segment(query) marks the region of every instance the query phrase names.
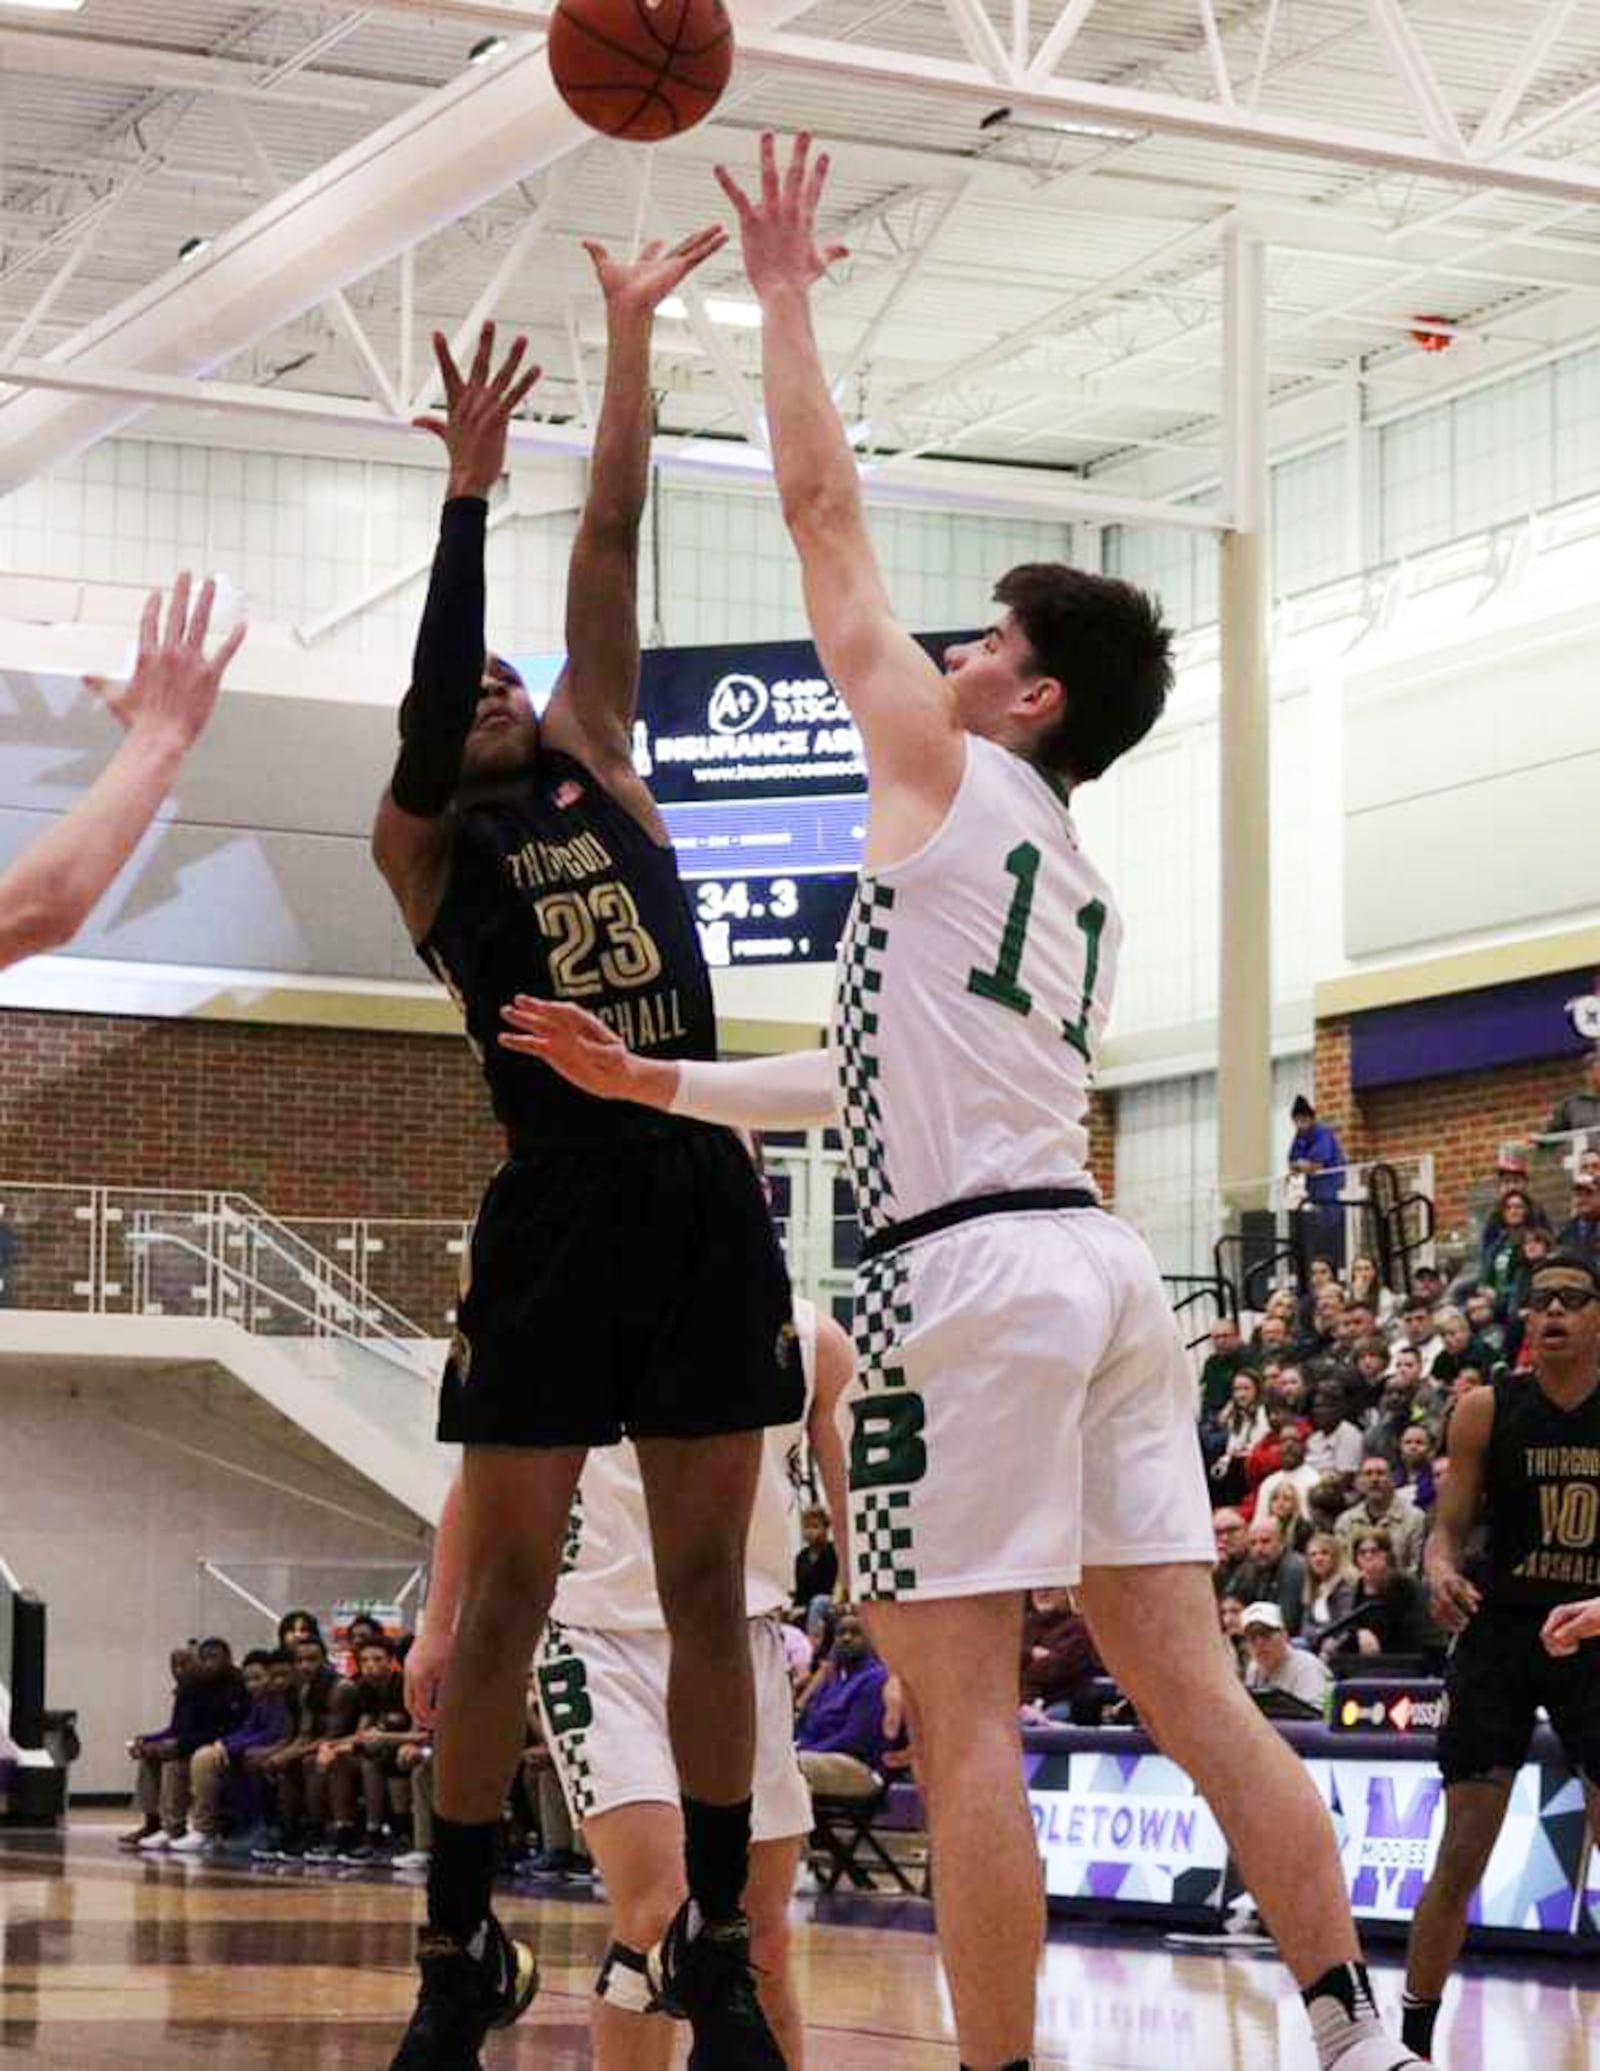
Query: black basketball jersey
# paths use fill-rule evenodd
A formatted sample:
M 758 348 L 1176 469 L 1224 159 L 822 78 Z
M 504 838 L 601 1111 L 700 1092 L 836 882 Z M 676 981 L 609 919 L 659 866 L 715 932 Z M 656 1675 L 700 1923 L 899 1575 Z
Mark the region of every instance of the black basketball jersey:
M 674 856 L 575 758 L 543 748 L 527 777 L 457 811 L 450 871 L 441 906 L 418 950 L 456 999 L 491 1092 L 496 1113 L 517 1150 L 565 1141 L 605 1140 L 660 1128 L 664 1119 L 653 1111 L 592 1098 L 543 1064 L 500 1047 L 501 1009 L 517 992 L 581 1005 L 601 1018 L 639 1054 L 671 1059 L 714 1060 L 717 1040 L 710 979 Z
M 1563 1410 L 1547 1396 L 1531 1374 L 1503 1376 L 1493 1384 L 1495 1407 L 1485 1482 L 1484 1509 L 1489 1539 L 1485 1599 L 1488 1608 L 1544 1608 L 1600 1592 L 1600 1388 L 1575 1409 Z

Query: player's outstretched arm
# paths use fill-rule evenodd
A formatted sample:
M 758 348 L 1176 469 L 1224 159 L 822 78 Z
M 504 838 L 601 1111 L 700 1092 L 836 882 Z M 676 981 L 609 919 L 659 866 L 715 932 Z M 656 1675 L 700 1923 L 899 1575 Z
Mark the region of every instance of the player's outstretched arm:
M 494 368 L 495 326 L 484 324 L 470 372 L 463 376 L 442 333 L 433 340 L 446 397 L 445 416 L 418 418 L 416 424 L 441 440 L 449 455 L 449 478 L 439 540 L 414 656 L 412 680 L 400 712 L 401 749 L 388 790 L 380 804 L 372 840 L 373 854 L 415 939 L 425 936 L 437 912 L 450 850 L 446 815 L 458 784 L 463 753 L 476 713 L 486 659 L 484 554 L 489 497 L 505 468 L 510 420 L 540 376 L 540 369 L 522 370 L 528 342 L 519 336 L 497 372 Z
M 1575 1654 L 1583 1641 L 1600 1639 L 1600 1596 L 1586 1600 L 1558 1606 L 1551 1611 L 1542 1627 L 1541 1638 L 1548 1653 L 1558 1658 Z
M 849 1517 L 847 1460 L 837 1421 L 838 1405 L 854 1374 L 854 1358 L 849 1336 L 832 1317 L 818 1315 L 816 1345 L 816 1380 L 807 1429 L 808 1440 L 822 1483 L 842 1575 L 849 1575 Z
M 244 623 L 237 625 L 212 657 L 204 652 L 216 591 L 207 580 L 190 612 L 192 578 L 186 572 L 178 577 L 163 625 L 160 592 L 151 593 L 143 613 L 137 662 L 129 684 L 117 687 L 96 676 L 84 680 L 126 730 L 126 736 L 106 770 L 72 810 L 0 874 L 0 969 L 27 956 L 61 947 L 71 940 L 144 836 L 213 711 L 227 667 L 246 635 Z
M 1435 1622 L 1452 1633 L 1462 1630 L 1481 1605 L 1481 1592 L 1460 1572 L 1466 1543 L 1477 1519 L 1482 1499 L 1495 1407 L 1493 1389 L 1485 1387 L 1473 1389 L 1457 1406 L 1451 1420 L 1448 1451 L 1449 1471 L 1439 1492 L 1433 1526 L 1426 1546 L 1424 1569 L 1430 1593 L 1430 1609 Z
M 621 1100 L 727 1126 L 755 1130 L 822 1125 L 836 1120 L 835 1076 L 827 1051 L 819 1050 L 725 1063 L 653 1059 L 634 1054 L 610 1027 L 582 1007 L 520 995 L 500 1010 L 506 1026 L 499 1038 L 502 1047 L 546 1063 L 586 1093 L 599 1098 Z
M 855 460 L 827 383 L 811 319 L 810 290 L 844 248 L 817 245 L 815 222 L 830 163 L 825 153 L 810 161 L 810 137 L 799 136 L 781 176 L 772 135 L 762 137 L 760 195 L 753 198 L 720 166 L 716 176 L 738 215 L 746 271 L 762 306 L 765 399 L 785 520 L 800 556 L 808 613 L 824 668 L 844 696 L 861 731 L 874 778 L 925 794 L 943 811 L 960 781 L 963 753 L 953 693 L 944 677 L 894 617 L 865 521 Z
M 640 531 L 648 491 L 652 412 L 649 353 L 658 305 L 726 243 L 726 230 L 714 225 L 691 235 L 671 250 L 653 241 L 632 262 L 615 258 L 598 242 L 584 242 L 605 299 L 607 331 L 606 375 L 586 498 L 570 558 L 565 619 L 567 666 L 545 718 L 546 735 L 561 746 L 564 728 L 574 723 L 582 739 L 569 744 L 601 764 L 630 761 L 631 729 L 638 705 L 638 566 Z

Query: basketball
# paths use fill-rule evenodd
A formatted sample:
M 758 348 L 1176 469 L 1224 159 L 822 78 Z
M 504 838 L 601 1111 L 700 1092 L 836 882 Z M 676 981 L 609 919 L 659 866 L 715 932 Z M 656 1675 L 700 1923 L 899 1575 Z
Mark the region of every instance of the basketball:
M 593 129 L 617 139 L 654 143 L 686 131 L 704 119 L 720 99 L 730 76 L 734 51 L 732 25 L 722 0 L 563 0 L 554 13 L 549 36 L 549 58 L 555 85 L 569 107 Z

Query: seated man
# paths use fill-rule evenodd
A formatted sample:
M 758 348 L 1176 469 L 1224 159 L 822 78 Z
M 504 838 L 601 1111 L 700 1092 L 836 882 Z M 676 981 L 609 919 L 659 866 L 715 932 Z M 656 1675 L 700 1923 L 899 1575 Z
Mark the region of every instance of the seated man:
M 196 1751 L 229 1733 L 242 1723 L 247 1709 L 244 1687 L 227 1641 L 210 1637 L 199 1644 L 188 1667 L 180 1674 L 176 1652 L 173 1659 L 178 1680 L 171 1723 L 165 1736 L 136 1744 L 145 1751 L 141 1759 L 140 1792 L 148 1829 L 136 1844 L 146 1851 L 163 1850 L 183 1840 L 190 1801 L 191 1762 Z M 152 1830 L 156 1809 L 160 1815 Z
M 802 1545 L 795 1555 L 792 1607 L 810 1627 L 817 1602 L 825 1604 L 832 1599 L 837 1585 L 839 1568 L 837 1550 L 832 1542 L 827 1509 L 819 1505 L 810 1505 L 801 1514 Z
M 1302 1621 L 1306 1589 L 1306 1569 L 1303 1557 L 1290 1549 L 1279 1521 L 1271 1516 L 1259 1516 L 1247 1532 L 1248 1568 L 1241 1580 L 1247 1580 L 1250 1601 L 1271 1601 L 1278 1604 L 1290 1636 L 1297 1635 Z
M 873 1649 L 858 1615 L 847 1607 L 838 1620 L 828 1673 L 817 1687 L 799 1721 L 795 1736 L 800 1768 L 813 1794 L 841 1798 L 869 1798 L 881 1790 L 887 1734 L 885 1728 L 885 1687 L 888 1671 Z
M 243 1722 L 232 1731 L 196 1749 L 191 1762 L 192 1803 L 188 1833 L 171 1845 L 173 1853 L 191 1855 L 213 1852 L 221 1838 L 223 1797 L 230 1780 L 242 1785 L 249 1780 L 257 1796 L 260 1790 L 249 1773 L 248 1757 L 256 1753 L 269 1753 L 287 1744 L 291 1736 L 288 1701 L 292 1672 L 290 1657 L 281 1651 L 253 1650 L 245 1656 L 240 1673 L 250 1708 Z
M 308 1861 L 339 1861 L 359 1868 L 375 1862 L 389 1815 L 391 1780 L 396 1778 L 395 1755 L 399 1746 L 414 1737 L 393 1644 L 371 1620 L 363 1620 L 364 1629 L 355 1644 L 357 1675 L 354 1686 L 355 1721 L 350 1735 L 325 1741 L 317 1755 L 319 1769 L 324 1772 L 333 1825 L 325 1839 L 308 1850 Z M 357 1829 L 358 1796 L 365 1820 L 364 1836 Z
M 1103 1671 L 1085 1619 L 1077 1612 L 1069 1588 L 1043 1588 L 1031 1590 L 1023 1621 L 1020 1698 L 1024 1717 L 1070 1720 L 1072 1702 Z
M 1258 1696 L 1278 1692 L 1320 1709 L 1332 1681 L 1329 1671 L 1313 1653 L 1291 1646 L 1280 1608 L 1274 1603 L 1263 1601 L 1246 1606 L 1241 1620 L 1248 1659 L 1244 1674 L 1245 1687 Z
M 1352 1549 L 1357 1534 L 1379 1529 L 1386 1532 L 1395 1569 L 1408 1575 L 1421 1575 L 1422 1551 L 1428 1528 L 1427 1515 L 1397 1489 L 1389 1461 L 1374 1453 L 1364 1460 L 1357 1478 L 1359 1497 L 1339 1518 L 1336 1529 Z
M 263 1770 L 277 1782 L 282 1832 L 253 1852 L 258 1859 L 303 1860 L 311 1847 L 321 1840 L 327 1822 L 328 1770 L 318 1759 L 324 1742 L 348 1738 L 354 1730 L 357 1702 L 355 1685 L 337 1674 L 329 1662 L 326 1644 L 320 1637 L 303 1637 L 295 1644 L 295 1682 L 291 1697 L 292 1740 L 264 1759 Z
M 169 1828 L 181 1833 L 187 1806 L 187 1766 L 180 1770 L 177 1743 L 180 1698 L 197 1665 L 192 1644 L 174 1648 L 168 1660 L 173 1681 L 172 1706 L 168 1724 L 152 1733 L 136 1736 L 127 1743 L 127 1752 L 138 1765 L 136 1793 L 143 1817 L 140 1825 L 121 1837 L 118 1845 L 129 1849 L 164 1844 Z

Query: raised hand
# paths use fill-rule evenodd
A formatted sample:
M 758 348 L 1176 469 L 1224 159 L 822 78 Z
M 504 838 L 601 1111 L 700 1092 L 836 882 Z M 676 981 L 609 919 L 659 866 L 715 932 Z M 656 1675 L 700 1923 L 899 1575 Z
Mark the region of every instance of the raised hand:
M 650 1061 L 637 1058 L 608 1026 L 582 1007 L 519 995 L 500 1011 L 510 1031 L 499 1034 L 500 1046 L 542 1060 L 584 1092 L 600 1098 L 640 1100 L 650 1075 Z
M 444 418 L 428 415 L 412 420 L 416 428 L 425 429 L 443 441 L 450 458 L 450 496 L 488 496 L 504 471 L 510 421 L 542 374 L 539 366 L 521 373 L 529 341 L 518 335 L 499 370 L 494 372 L 495 324 L 484 324 L 469 374 L 461 374 L 444 334 L 435 332 L 433 342 L 446 399 Z
M 98 676 L 84 676 L 85 685 L 123 726 L 136 733 L 166 734 L 185 750 L 199 737 L 214 708 L 225 671 L 245 638 L 248 626 L 239 622 L 212 657 L 206 657 L 205 646 L 215 599 L 215 582 L 206 580 L 191 615 L 192 576 L 186 571 L 177 578 L 163 626 L 161 591 L 150 593 L 141 620 L 139 651 L 133 677 L 123 686 Z
M 593 240 L 583 241 L 612 316 L 647 316 L 693 272 L 727 244 L 728 232 L 719 224 L 694 232 L 669 251 L 662 240 L 652 241 L 631 261 L 613 258 L 604 246 Z
M 825 151 L 810 163 L 811 137 L 803 131 L 794 141 L 788 165 L 780 177 L 775 137 L 764 132 L 760 147 L 761 192 L 759 201 L 753 201 L 722 165 L 715 168 L 716 178 L 738 215 L 745 269 L 758 298 L 785 288 L 808 289 L 838 260 L 848 255 L 845 245 L 818 245 L 814 224 L 831 162 Z

